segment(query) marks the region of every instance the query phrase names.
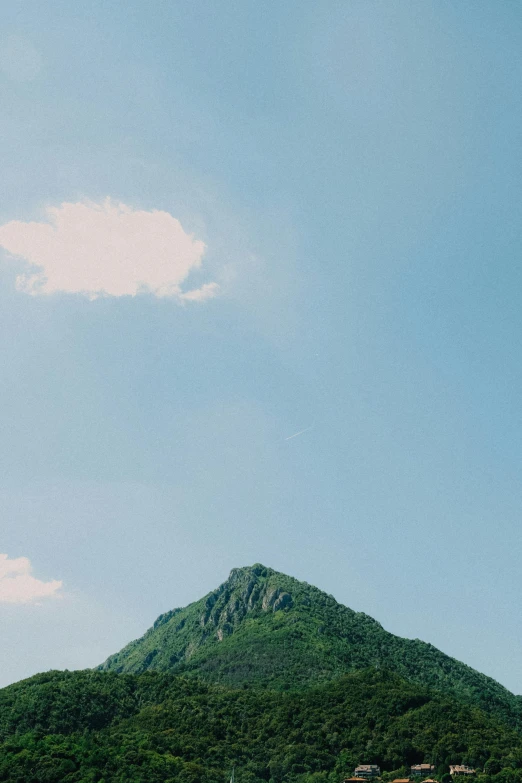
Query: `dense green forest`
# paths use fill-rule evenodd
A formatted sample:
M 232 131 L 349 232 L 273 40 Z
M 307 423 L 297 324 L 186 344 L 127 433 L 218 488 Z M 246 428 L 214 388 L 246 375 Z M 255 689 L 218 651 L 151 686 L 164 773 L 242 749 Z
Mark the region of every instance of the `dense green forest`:
M 447 772 L 449 763 L 467 763 L 495 773 L 494 782 L 522 780 L 522 737 L 497 719 L 476 708 L 403 680 L 394 674 L 373 669 L 343 676 L 337 681 L 301 691 L 280 692 L 253 688 L 227 688 L 169 674 L 120 675 L 92 672 L 43 674 L 0 691 L 0 780 L 18 783 L 116 781 L 203 783 L 226 783 L 234 766 L 238 783 L 327 783 L 344 779 L 360 761 L 379 764 L 389 778 L 405 773 L 404 765 L 425 761 L 435 763 L 439 776 Z M 479 776 L 484 783 L 490 782 L 490 775 Z
M 383 771 L 383 783 L 408 774 L 411 763 L 433 762 L 440 783 L 448 783 L 449 764 L 464 763 L 477 769 L 476 783 L 522 783 L 522 736 L 519 699 L 491 679 L 422 642 L 396 638 L 368 616 L 342 606 L 315 588 L 258 565 L 233 571 L 228 581 L 197 603 L 161 616 L 144 636 L 115 655 L 96 671 L 45 673 L 0 690 L 0 783 L 227 783 L 234 768 L 236 783 L 340 783 L 360 763 L 377 763 Z

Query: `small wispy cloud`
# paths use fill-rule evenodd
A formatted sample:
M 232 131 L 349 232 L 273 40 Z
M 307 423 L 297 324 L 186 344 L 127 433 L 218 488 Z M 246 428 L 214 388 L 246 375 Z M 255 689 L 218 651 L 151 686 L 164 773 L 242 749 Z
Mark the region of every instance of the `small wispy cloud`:
M 62 586 L 62 582 L 57 580 L 44 582 L 32 576 L 32 567 L 28 558 L 22 557 L 10 559 L 7 554 L 0 554 L 0 604 L 25 604 L 38 602 L 44 598 L 55 596 Z
M 203 302 L 218 295 L 219 285 L 211 281 L 194 290 L 183 291 L 181 287 L 192 271 L 200 269 L 206 248 L 204 242 L 185 232 L 180 222 L 166 211 L 152 211 L 138 210 L 108 198 L 100 204 L 90 202 L 68 203 L 46 208 L 47 222 L 12 221 L 0 226 L 0 246 L 13 256 L 23 258 L 38 270 L 17 277 L 17 289 L 32 295 L 44 295 L 59 292 L 82 294 L 92 299 L 102 296 L 133 296 L 145 292 L 160 297 L 170 297 L 182 302 Z

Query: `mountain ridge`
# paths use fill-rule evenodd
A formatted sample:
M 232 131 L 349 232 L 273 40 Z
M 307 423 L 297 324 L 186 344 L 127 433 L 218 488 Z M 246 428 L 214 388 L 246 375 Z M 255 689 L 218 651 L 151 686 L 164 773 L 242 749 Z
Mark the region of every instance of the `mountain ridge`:
M 345 674 L 369 667 L 387 669 L 410 681 L 463 699 L 508 720 L 511 725 L 522 727 L 522 700 L 491 678 L 418 639 L 406 639 L 387 632 L 380 623 L 364 613 L 355 611 L 337 602 L 334 597 L 304 582 L 258 563 L 251 566 L 232 569 L 227 580 L 198 601 L 162 614 L 141 638 L 133 641 L 98 667 L 102 671 L 141 673 L 149 670 L 174 672 L 236 687 L 246 684 L 269 689 L 284 690 L 332 681 Z

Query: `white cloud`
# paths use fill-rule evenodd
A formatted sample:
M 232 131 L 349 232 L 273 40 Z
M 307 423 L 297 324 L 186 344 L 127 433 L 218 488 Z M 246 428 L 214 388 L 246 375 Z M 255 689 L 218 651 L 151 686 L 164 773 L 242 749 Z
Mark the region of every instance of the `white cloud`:
M 172 297 L 181 302 L 190 301 L 202 302 L 217 295 L 219 287 L 217 283 L 207 283 L 194 290 L 182 291 L 181 286 L 192 271 L 200 268 L 206 247 L 204 242 L 185 232 L 179 221 L 167 212 L 138 210 L 108 198 L 102 203 L 63 203 L 58 207 L 47 207 L 47 222 L 30 222 L 12 221 L 0 227 L 0 245 L 13 256 L 22 257 L 39 270 L 17 277 L 17 289 L 33 295 L 42 295 L 56 292 L 79 293 L 94 299 L 101 296 L 133 296 L 142 292 L 151 293 L 158 297 Z
M 37 602 L 43 598 L 54 596 L 62 586 L 62 582 L 55 580 L 48 582 L 41 581 L 32 576 L 32 567 L 28 558 L 24 557 L 9 559 L 8 554 L 0 554 L 0 603 L 16 604 Z
M 205 284 L 198 289 L 192 290 L 181 294 L 180 297 L 183 301 L 196 301 L 200 302 L 205 301 L 216 296 L 219 290 L 219 285 L 215 282 Z

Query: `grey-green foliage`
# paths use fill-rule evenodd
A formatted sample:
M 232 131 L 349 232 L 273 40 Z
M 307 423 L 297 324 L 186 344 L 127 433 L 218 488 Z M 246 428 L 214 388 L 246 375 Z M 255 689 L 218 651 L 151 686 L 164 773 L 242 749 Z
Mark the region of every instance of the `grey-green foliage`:
M 235 687 L 244 683 L 278 690 L 297 689 L 310 685 L 334 680 L 343 674 L 371 666 L 392 671 L 409 680 L 459 697 L 501 716 L 513 725 L 522 726 L 521 700 L 495 681 L 422 641 L 400 638 L 388 632 L 368 615 L 351 610 L 316 588 L 256 563 L 253 567 L 234 569 L 225 583 L 205 597 L 183 609 L 177 609 L 160 616 L 144 636 L 109 658 L 99 669 L 110 671 L 139 673 L 147 670 L 168 671 L 194 675 Z

